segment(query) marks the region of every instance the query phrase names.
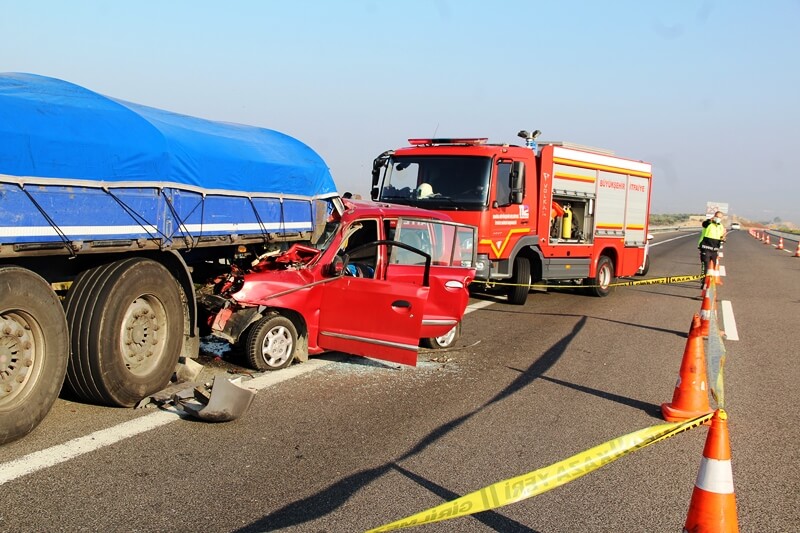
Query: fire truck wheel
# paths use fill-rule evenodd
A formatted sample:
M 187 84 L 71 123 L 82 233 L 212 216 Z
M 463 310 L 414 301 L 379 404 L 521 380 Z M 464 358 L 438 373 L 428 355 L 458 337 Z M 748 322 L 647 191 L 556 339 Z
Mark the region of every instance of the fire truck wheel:
M 614 265 L 612 260 L 606 256 L 601 256 L 598 261 L 596 273 L 596 277 L 590 280 L 590 288 L 591 294 L 600 297 L 604 297 L 610 294 L 612 288 L 610 285 L 614 283 Z
M 271 371 L 281 369 L 290 365 L 294 358 L 297 342 L 297 330 L 291 320 L 276 313 L 272 313 L 259 320 L 251 327 L 247 336 L 246 347 L 246 354 L 248 361 L 253 368 L 262 371 Z
M 13 266 L 0 267 L 0 445 L 21 438 L 35 428 L 45 416 L 58 396 L 64 379 L 69 351 L 67 323 L 60 301 L 47 282 L 38 275 L 25 269 Z
M 512 285 L 508 289 L 508 302 L 514 305 L 524 305 L 527 299 L 530 288 L 531 279 L 530 272 L 530 262 L 524 257 L 517 256 L 514 261 L 513 270 L 511 281 Z
M 438 337 L 422 339 L 422 346 L 432 349 L 443 349 L 452 347 L 459 340 L 461 333 L 461 323 L 459 323 L 445 334 Z
M 77 396 L 88 401 L 109 406 L 132 407 L 142 399 L 166 386 L 175 370 L 181 350 L 184 315 L 180 289 L 172 274 L 162 265 L 152 260 L 139 257 L 133 257 L 96 267 L 81 273 L 76 279 L 66 298 L 65 305 L 72 349 L 67 371 L 66 384 Z

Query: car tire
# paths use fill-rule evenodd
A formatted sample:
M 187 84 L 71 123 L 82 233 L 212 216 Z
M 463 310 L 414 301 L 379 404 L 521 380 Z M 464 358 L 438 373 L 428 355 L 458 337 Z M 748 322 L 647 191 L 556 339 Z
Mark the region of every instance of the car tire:
M 245 346 L 245 354 L 248 362 L 252 368 L 261 371 L 272 371 L 281 369 L 290 365 L 294 359 L 298 341 L 297 329 L 292 321 L 287 318 L 276 313 L 272 313 L 259 320 L 249 329 Z
M 445 349 L 454 346 L 461 336 L 461 324 L 460 322 L 444 335 L 437 337 L 422 339 L 421 344 L 425 347 L 432 349 Z

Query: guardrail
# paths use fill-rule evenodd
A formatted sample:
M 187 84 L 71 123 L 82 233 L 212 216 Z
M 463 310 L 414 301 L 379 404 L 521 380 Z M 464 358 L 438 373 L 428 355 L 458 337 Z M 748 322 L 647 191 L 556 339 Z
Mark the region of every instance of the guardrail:
M 650 226 L 648 229 L 649 233 L 658 233 L 672 231 L 700 231 L 701 227 L 699 226 L 678 226 L 660 227 L 656 227 Z

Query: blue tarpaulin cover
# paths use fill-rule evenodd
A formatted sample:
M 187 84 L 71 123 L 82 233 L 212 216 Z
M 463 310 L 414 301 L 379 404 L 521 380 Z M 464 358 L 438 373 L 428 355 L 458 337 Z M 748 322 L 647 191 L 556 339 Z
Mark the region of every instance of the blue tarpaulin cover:
M 65 81 L 31 74 L 0 73 L 0 174 L 23 177 L 36 177 L 117 182 L 141 182 L 191 186 L 206 189 L 265 194 L 325 197 L 335 195 L 335 185 L 328 168 L 319 155 L 306 145 L 291 137 L 275 131 L 251 126 L 205 120 L 136 104 L 104 96 Z

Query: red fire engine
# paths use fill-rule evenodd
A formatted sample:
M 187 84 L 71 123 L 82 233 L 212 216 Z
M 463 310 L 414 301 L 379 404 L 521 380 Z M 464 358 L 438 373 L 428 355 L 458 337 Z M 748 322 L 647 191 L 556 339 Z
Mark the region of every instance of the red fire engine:
M 560 142 L 536 142 L 537 132 L 521 131 L 518 135 L 526 140 L 525 146 L 489 143 L 483 138 L 409 139 L 410 146 L 385 152 L 375 159 L 372 174 L 372 199 L 417 206 L 448 213 L 457 222 L 478 226 L 478 259 L 476 280 L 504 288 L 511 303 L 525 304 L 531 283 L 553 281 L 585 284 L 596 296 L 607 296 L 616 277 L 631 276 L 646 268 L 647 236 L 652 174 L 651 164 L 615 156 L 611 151 Z

